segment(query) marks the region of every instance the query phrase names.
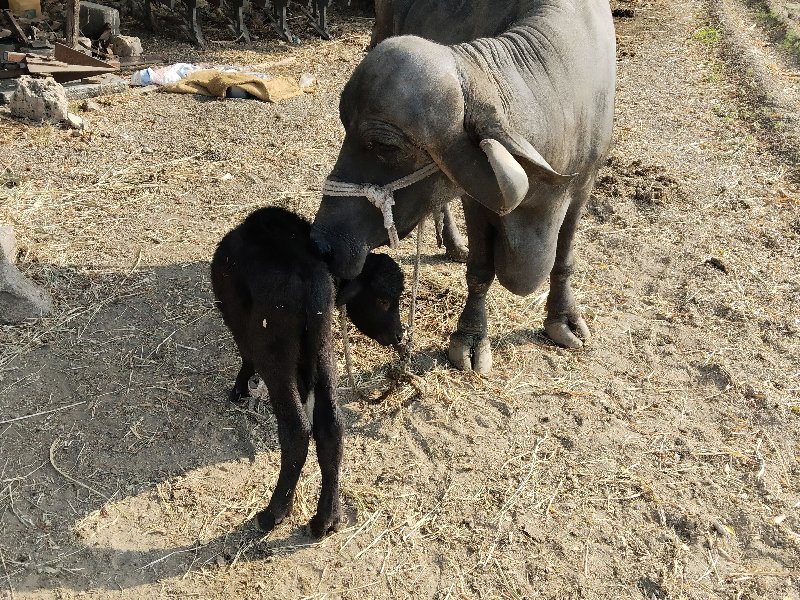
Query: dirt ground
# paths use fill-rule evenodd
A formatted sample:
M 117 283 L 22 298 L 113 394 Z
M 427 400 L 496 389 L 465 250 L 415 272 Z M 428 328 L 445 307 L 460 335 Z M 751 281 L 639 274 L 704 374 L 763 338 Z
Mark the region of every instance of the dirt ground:
M 293 516 L 262 540 L 249 521 L 266 503 L 277 476 L 279 454 L 271 411 L 262 400 L 238 409 L 224 400 L 238 367 L 230 337 L 212 306 L 207 264 L 216 242 L 251 209 L 278 203 L 312 216 L 342 138 L 337 97 L 368 41 L 369 19 L 333 15 L 336 40 L 288 48 L 268 36 L 249 48 L 214 44 L 206 53 L 146 36 L 145 50 L 164 50 L 174 59 L 261 65 L 274 74 L 312 73 L 320 81 L 317 92 L 280 105 L 136 91 L 102 99 L 84 134 L 17 122 L 0 109 L 0 222 L 13 222 L 20 242 L 19 266 L 54 295 L 56 313 L 32 324 L 0 328 L 0 598 L 692 598 L 800 599 L 800 168 L 798 134 L 800 71 L 791 42 L 766 5 L 735 0 L 617 1 L 617 24 L 619 68 L 615 146 L 579 232 L 576 288 L 595 336 L 583 351 L 558 350 L 542 335 L 542 297 L 516 298 L 495 285 L 488 305 L 496 369 L 486 378 L 451 370 L 443 352 L 465 296 L 462 266 L 444 261 L 428 228 L 419 293 L 416 379 L 392 380 L 395 357 L 357 335 L 353 343 L 360 398 L 341 379 L 340 398 L 348 422 L 342 493 L 350 524 L 340 532 L 316 543 L 303 530 L 315 507 L 320 479 L 313 452 L 304 471 Z M 414 244 L 412 235 L 397 253 L 410 274 Z

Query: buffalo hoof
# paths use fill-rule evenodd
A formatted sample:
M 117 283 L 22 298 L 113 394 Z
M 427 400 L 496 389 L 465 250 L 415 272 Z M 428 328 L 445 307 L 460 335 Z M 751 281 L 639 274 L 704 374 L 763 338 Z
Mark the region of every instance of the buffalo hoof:
M 545 331 L 552 341 L 561 346 L 576 349 L 582 348 L 584 344 L 590 337 L 590 331 L 583 317 L 579 313 L 575 312 L 555 317 L 547 318 L 544 324 Z
M 319 513 L 314 516 L 308 524 L 309 533 L 315 538 L 319 539 L 330 533 L 338 531 L 344 523 L 344 519 L 339 511 L 327 517 L 323 517 Z
M 462 333 L 458 331 L 451 335 L 448 353 L 448 358 L 456 368 L 466 371 L 471 370 L 480 374 L 486 374 L 490 372 L 492 367 L 492 358 L 489 340 L 486 336 L 471 335 Z
M 465 263 L 467 261 L 468 253 L 468 247 L 463 244 L 453 244 L 451 245 L 447 245 L 446 248 L 445 256 L 449 259 L 455 262 Z

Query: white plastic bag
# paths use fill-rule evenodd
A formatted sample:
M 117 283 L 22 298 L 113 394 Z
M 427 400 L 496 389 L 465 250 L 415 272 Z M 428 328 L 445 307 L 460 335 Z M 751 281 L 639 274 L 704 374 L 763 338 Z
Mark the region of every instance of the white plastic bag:
M 196 65 L 187 63 L 178 63 L 155 69 L 147 68 L 133 73 L 131 77 L 131 84 L 136 86 L 159 85 L 163 85 L 175 83 L 186 77 L 192 72 L 202 68 Z

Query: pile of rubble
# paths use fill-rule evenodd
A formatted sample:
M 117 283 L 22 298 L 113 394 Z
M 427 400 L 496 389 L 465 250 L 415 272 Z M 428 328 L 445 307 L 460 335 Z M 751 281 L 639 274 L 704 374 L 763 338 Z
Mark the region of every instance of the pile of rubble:
M 15 51 L 46 53 L 53 48 L 54 42 L 60 42 L 97 57 L 107 59 L 115 56 L 128 57 L 141 55 L 142 50 L 139 38 L 120 35 L 120 11 L 109 6 L 75 0 L 45 4 L 46 10 L 40 4 L 40 0 L 7 0 L 12 8 L 0 10 L 0 52 Z
M 0 62 L 0 104 L 12 104 L 12 115 L 48 123 L 70 122 L 70 118 L 53 98 L 65 95 L 70 100 L 82 99 L 103 93 L 116 93 L 128 88 L 127 82 L 110 74 L 122 67 L 131 67 L 158 62 L 159 57 L 143 56 L 139 38 L 120 35 L 120 13 L 116 8 L 77 0 L 1 0 L 11 7 L 0 12 Z M 20 79 L 26 76 L 53 78 L 49 82 Z M 67 89 L 56 93 L 57 84 L 67 84 Z

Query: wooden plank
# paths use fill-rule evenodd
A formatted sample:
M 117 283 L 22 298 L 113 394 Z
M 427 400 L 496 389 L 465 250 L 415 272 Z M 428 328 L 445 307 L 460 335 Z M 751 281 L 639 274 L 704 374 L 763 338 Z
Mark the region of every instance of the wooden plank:
M 2 13 L 6 21 L 11 28 L 12 34 L 17 41 L 22 44 L 27 44 L 29 41 L 22 29 L 10 10 L 3 8 Z
M 65 45 L 55 42 L 54 45 L 54 59 L 73 65 L 80 65 L 94 67 L 109 68 L 113 68 L 113 65 Z

